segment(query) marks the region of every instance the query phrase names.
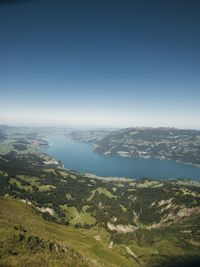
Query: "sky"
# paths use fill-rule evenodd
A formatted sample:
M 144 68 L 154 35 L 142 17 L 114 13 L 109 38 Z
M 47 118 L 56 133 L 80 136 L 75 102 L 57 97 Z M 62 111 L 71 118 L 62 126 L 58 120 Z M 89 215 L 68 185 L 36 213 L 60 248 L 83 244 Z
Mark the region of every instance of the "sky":
M 200 129 L 200 1 L 194 0 L 84 0 L 0 0 L 0 124 L 80 125 L 110 127 L 153 126 L 151 127 L 164 126 Z

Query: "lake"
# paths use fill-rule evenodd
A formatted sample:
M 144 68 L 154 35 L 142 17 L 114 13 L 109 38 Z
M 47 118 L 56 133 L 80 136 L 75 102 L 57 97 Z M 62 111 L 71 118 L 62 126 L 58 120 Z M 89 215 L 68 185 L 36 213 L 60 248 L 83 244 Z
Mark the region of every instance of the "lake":
M 42 148 L 42 151 L 56 158 L 61 160 L 67 170 L 68 169 L 75 170 L 81 172 L 92 173 L 101 176 L 126 177 L 138 179 L 144 177 L 160 179 L 171 178 L 171 179 L 178 178 L 189 178 L 197 180 L 200 180 L 200 168 L 190 165 L 183 164 L 170 160 L 163 160 L 148 158 L 149 159 L 139 158 L 133 158 L 109 156 L 98 154 L 95 153 L 91 144 L 80 142 L 74 141 L 73 139 L 66 137 L 62 135 L 56 135 L 54 136 L 49 136 L 45 138 L 49 143 L 49 147 Z

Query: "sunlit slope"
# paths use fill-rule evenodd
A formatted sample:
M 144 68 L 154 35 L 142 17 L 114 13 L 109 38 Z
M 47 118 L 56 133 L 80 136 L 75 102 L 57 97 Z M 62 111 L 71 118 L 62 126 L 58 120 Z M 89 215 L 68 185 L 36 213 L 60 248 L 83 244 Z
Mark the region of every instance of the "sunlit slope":
M 139 266 L 132 258 L 124 257 L 118 253 L 118 249 L 109 249 L 107 243 L 108 235 L 99 228 L 99 232 L 103 238 L 103 240 L 95 240 L 95 230 L 80 230 L 69 226 L 65 226 L 45 221 L 33 207 L 20 201 L 11 199 L 0 199 L 0 266 Z
M 113 240 L 114 245 L 112 246 L 109 233 L 99 227 L 95 227 L 91 229 L 77 229 L 70 226 L 66 226 L 46 221 L 42 218 L 40 213 L 32 206 L 21 201 L 8 198 L 0 200 L 0 266 L 84 266 L 174 266 L 183 266 L 178 263 L 173 265 L 174 261 L 183 263 L 183 261 L 188 260 L 199 259 L 199 251 L 200 243 L 198 242 L 199 226 L 199 217 L 193 217 L 183 224 L 164 229 L 148 231 L 144 229 L 137 232 L 134 239 L 132 235 L 126 234 L 116 235 Z M 191 232 L 196 232 L 195 237 Z

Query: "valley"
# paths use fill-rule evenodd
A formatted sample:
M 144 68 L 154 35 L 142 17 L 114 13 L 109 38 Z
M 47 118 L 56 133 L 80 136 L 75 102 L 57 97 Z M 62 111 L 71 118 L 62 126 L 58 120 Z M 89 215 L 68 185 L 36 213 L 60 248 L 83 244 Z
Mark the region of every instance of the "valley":
M 184 261 L 191 266 L 191 262 L 199 263 L 200 229 L 200 182 L 184 179 L 168 180 L 150 179 L 146 178 L 136 179 L 103 178 L 65 169 L 61 162 L 42 152 L 39 145 L 47 145 L 38 133 L 34 135 L 18 129 L 18 135 L 10 130 L 3 131 L 4 137 L 1 141 L 0 170 L 0 220 L 1 228 L 0 266 L 40 266 L 44 264 L 48 266 L 159 266 L 179 266 Z

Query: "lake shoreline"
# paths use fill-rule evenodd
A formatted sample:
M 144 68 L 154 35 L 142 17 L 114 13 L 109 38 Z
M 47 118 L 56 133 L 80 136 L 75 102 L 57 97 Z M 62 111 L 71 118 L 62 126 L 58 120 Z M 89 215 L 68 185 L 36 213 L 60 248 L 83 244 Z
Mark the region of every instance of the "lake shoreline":
M 54 158 L 59 159 L 63 164 L 65 169 L 72 170 L 77 170 L 77 172 L 84 174 L 88 174 L 92 177 L 93 176 L 100 177 L 104 178 L 109 177 L 112 179 L 138 179 L 142 178 L 153 179 L 185 179 L 200 180 L 200 166 L 195 166 L 192 164 L 184 163 L 169 159 L 149 158 L 148 159 L 141 157 L 133 158 L 135 157 L 124 157 L 116 156 L 112 157 L 107 155 L 103 155 L 94 151 L 91 143 L 77 142 L 71 138 L 67 137 L 64 135 L 49 135 L 42 138 L 49 143 L 47 146 L 41 148 L 41 151 L 49 155 Z M 154 166 L 154 173 L 156 173 L 155 168 L 156 170 L 158 165 L 163 172 L 165 174 L 165 168 L 170 174 L 170 169 L 172 169 L 171 175 L 156 175 L 151 174 L 152 169 Z M 94 161 L 94 164 L 87 162 L 87 154 L 89 150 L 90 161 Z M 182 169 L 186 169 L 186 174 L 182 170 L 179 175 L 178 171 Z M 110 164 L 110 166 L 105 166 L 100 162 L 103 161 L 103 163 Z M 116 163 L 121 164 L 122 168 L 119 168 Z M 66 151 L 63 152 L 63 148 L 66 146 Z M 190 170 L 191 168 L 191 173 L 198 173 L 189 175 Z M 73 151 L 74 146 L 77 151 Z M 149 167 L 150 172 L 146 171 Z M 175 174 L 177 171 L 177 175 L 173 174 L 173 170 Z M 84 151 L 86 147 L 86 155 Z M 137 169 L 138 165 L 141 169 Z M 134 171 L 134 167 L 136 167 L 136 171 Z M 140 172 L 144 170 L 144 174 Z M 124 170 L 121 169 L 125 166 Z M 71 153 L 73 160 L 71 159 Z M 60 153 L 59 149 L 62 150 Z M 165 166 L 167 163 L 168 167 Z M 127 171 L 128 167 L 130 170 Z M 111 165 L 116 165 L 115 167 Z M 116 171 L 119 170 L 119 173 Z M 102 167 L 98 165 L 102 165 Z M 58 143 L 61 142 L 62 144 Z

